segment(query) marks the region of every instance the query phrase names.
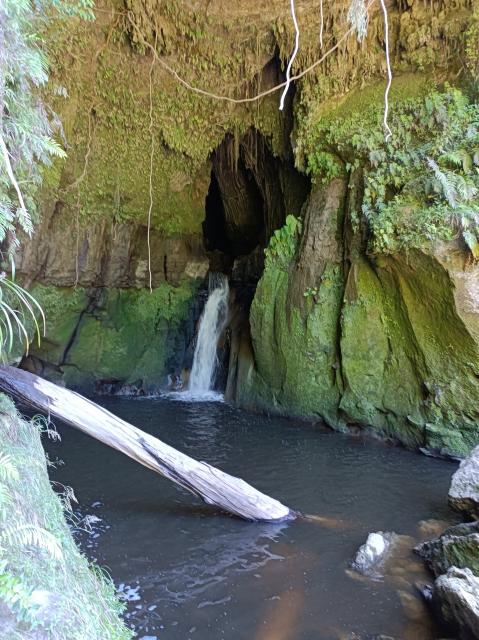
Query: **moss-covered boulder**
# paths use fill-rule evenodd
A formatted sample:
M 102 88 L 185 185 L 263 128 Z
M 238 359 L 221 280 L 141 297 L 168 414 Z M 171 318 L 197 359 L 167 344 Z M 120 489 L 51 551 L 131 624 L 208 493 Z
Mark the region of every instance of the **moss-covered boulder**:
M 415 551 L 423 558 L 436 577 L 447 572 L 449 568 L 453 567 L 464 568 L 469 568 L 475 575 L 479 577 L 479 522 L 474 522 L 461 524 L 450 527 L 443 532 L 439 538 L 425 542 L 416 547 Z

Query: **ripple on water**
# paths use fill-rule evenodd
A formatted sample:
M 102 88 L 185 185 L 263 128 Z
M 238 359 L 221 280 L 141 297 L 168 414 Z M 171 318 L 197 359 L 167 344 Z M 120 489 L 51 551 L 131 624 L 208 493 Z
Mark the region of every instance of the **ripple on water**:
M 61 428 L 62 444 L 45 443 L 51 454 L 62 457 L 67 464 L 51 472 L 55 480 L 73 486 L 82 506 L 95 504 L 97 538 L 82 537 L 83 548 L 107 567 L 121 591 L 137 597 L 128 601 L 128 623 L 143 637 L 245 640 L 335 640 L 352 634 L 384 634 L 406 639 L 431 640 L 438 637 L 412 587 L 414 580 L 425 578 L 422 567 L 407 547 L 383 581 L 376 583 L 350 574 L 349 562 L 370 531 L 393 531 L 416 540 L 424 534 L 424 521 L 439 520 L 450 522 L 453 517 L 446 503 L 448 484 L 456 465 L 357 437 L 339 434 L 301 422 L 246 413 L 221 402 L 203 398 L 201 403 L 181 392 L 158 398 L 137 400 L 103 399 L 108 409 L 190 455 L 216 465 L 304 513 L 317 515 L 316 519 L 271 525 L 248 523 L 226 516 L 114 451 L 68 427 Z

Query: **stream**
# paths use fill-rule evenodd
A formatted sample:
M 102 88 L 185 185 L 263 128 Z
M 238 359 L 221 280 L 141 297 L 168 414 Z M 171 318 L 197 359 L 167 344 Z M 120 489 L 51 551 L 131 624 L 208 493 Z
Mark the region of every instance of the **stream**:
M 456 517 L 447 506 L 447 492 L 455 464 L 427 457 L 366 438 L 341 434 L 296 420 L 250 414 L 221 402 L 181 401 L 181 394 L 154 399 L 103 398 L 101 403 L 112 412 L 199 460 L 204 460 L 242 478 L 291 507 L 327 518 L 322 522 L 301 521 L 278 524 L 247 523 L 218 512 L 119 453 L 69 427 L 56 424 L 63 441 L 44 443 L 51 459 L 65 461 L 49 471 L 53 480 L 73 487 L 79 503 L 77 515 L 89 522 L 90 531 L 78 531 L 76 537 L 85 554 L 107 568 L 128 605 L 126 618 L 140 638 L 172 640 L 336 640 L 357 637 L 363 639 L 382 634 L 404 640 L 427 640 L 441 637 L 411 583 L 429 579 L 407 545 L 392 574 L 376 582 L 349 571 L 349 563 L 370 531 L 392 531 L 419 539 L 426 537 L 419 523 L 430 518 L 452 523 Z

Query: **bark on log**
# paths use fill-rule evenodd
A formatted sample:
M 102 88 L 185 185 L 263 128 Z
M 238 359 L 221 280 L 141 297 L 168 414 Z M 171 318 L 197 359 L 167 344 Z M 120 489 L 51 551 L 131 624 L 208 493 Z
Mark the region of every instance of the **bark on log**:
M 218 506 L 225 511 L 250 521 L 278 521 L 295 518 L 297 514 L 276 500 L 258 491 L 241 479 L 229 475 L 205 462 L 197 461 L 171 447 L 153 436 L 142 431 L 77 393 L 58 386 L 26 371 L 5 365 L 0 367 L 0 389 L 28 404 L 63 421 L 127 455 L 141 464 L 169 479 L 202 499 L 205 503 Z

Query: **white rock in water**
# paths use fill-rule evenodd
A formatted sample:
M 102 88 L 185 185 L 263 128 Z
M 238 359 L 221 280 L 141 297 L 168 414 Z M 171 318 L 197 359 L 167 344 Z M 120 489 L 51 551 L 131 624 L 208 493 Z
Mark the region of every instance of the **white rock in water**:
M 433 598 L 438 602 L 444 619 L 458 630 L 460 638 L 475 639 L 479 638 L 479 577 L 475 576 L 470 569 L 460 569 L 456 567 L 451 567 L 446 574 L 442 575 L 435 580 Z
M 374 577 L 380 577 L 378 570 L 379 566 L 383 563 L 391 545 L 392 540 L 395 534 L 391 533 L 378 532 L 374 532 L 369 534 L 365 543 L 360 547 L 352 564 L 353 568 L 360 573 Z

